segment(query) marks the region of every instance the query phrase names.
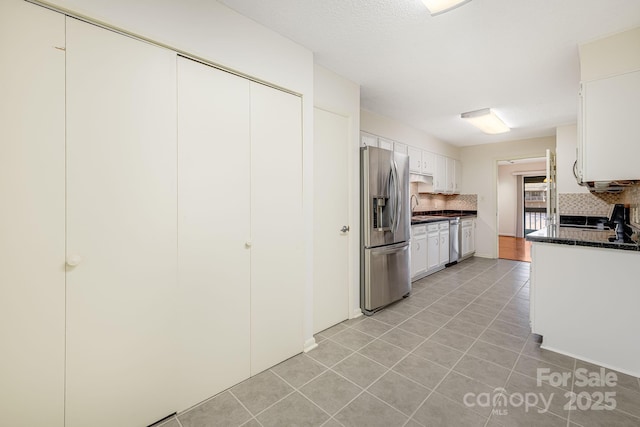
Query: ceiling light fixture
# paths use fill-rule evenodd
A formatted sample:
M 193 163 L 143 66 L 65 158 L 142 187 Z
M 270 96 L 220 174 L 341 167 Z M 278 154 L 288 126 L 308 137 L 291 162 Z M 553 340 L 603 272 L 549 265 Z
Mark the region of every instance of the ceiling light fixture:
M 498 134 L 507 132 L 511 130 L 489 107 L 484 109 L 463 113 L 461 114 L 461 118 L 466 120 L 470 123 L 478 128 L 485 133 L 490 134 Z
M 472 0 L 422 0 L 432 16 L 435 16 L 446 12 L 467 3 Z

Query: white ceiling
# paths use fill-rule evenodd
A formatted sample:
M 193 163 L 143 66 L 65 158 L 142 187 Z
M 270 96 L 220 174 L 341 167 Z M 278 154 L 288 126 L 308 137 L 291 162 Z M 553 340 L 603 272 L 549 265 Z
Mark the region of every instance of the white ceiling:
M 476 0 L 442 15 L 431 18 L 421 0 L 217 0 L 313 51 L 317 63 L 361 85 L 361 107 L 403 122 L 454 145 L 464 146 L 554 135 L 556 126 L 576 122 L 579 62 L 577 45 L 640 25 L 640 0 Z M 503 135 L 485 135 L 460 119 L 460 113 L 488 107 L 493 108 L 513 130 Z

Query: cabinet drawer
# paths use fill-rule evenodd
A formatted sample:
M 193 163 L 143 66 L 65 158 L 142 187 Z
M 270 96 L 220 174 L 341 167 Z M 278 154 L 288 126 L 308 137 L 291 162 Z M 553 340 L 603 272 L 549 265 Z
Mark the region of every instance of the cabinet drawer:
M 418 236 L 426 235 L 427 231 L 427 226 L 425 225 L 420 225 L 416 226 L 411 227 L 411 237 L 414 238 Z
M 432 224 L 428 225 L 428 232 L 437 232 L 439 229 L 439 223 L 434 223 L 436 224 Z
M 470 220 L 463 220 L 461 223 L 461 225 L 463 228 L 470 227 L 472 226 L 473 220 L 469 219 Z
M 440 230 L 449 229 L 449 222 L 447 221 L 445 222 L 440 222 L 439 224 L 439 228 Z

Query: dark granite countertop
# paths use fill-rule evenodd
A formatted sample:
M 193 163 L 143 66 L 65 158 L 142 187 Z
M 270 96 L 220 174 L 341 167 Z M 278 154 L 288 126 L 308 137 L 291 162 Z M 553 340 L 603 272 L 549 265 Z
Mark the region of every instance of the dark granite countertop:
M 458 217 L 462 218 L 467 217 L 477 217 L 477 211 L 466 211 L 444 210 L 440 211 L 428 211 L 414 212 L 411 221 L 411 225 L 421 224 L 442 221 L 448 220 L 454 217 Z
M 526 235 L 527 241 L 559 244 L 621 250 L 640 251 L 640 245 L 636 242 L 622 242 L 610 241 L 611 237 L 615 238 L 615 234 L 614 230 L 588 229 L 551 225 Z

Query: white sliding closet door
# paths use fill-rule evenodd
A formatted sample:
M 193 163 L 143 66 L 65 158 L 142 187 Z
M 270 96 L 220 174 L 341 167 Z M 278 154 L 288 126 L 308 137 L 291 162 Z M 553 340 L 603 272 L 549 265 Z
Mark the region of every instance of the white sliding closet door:
M 303 347 L 303 298 L 305 265 L 302 214 L 302 131 L 301 98 L 257 83 L 251 83 L 251 232 L 252 236 L 251 267 L 251 374 L 256 374 L 302 351 Z
M 73 19 L 67 18 L 67 260 L 76 263 L 81 256 L 81 263 L 67 270 L 67 342 L 66 423 L 67 427 L 146 426 L 175 411 L 175 347 L 177 258 L 176 53 Z
M 181 410 L 205 399 L 249 377 L 250 370 L 250 248 L 246 244 L 250 237 L 250 81 L 179 56 L 178 61 L 178 208 L 179 322 L 180 326 L 178 343 L 180 384 L 179 395 Z
M 1 0 L 0 5 L 0 51 L 3 55 L 0 72 L 0 220 L 0 425 L 15 427 L 60 427 L 64 421 L 64 317 L 65 183 L 64 160 L 65 20 L 64 15 L 18 0 Z

